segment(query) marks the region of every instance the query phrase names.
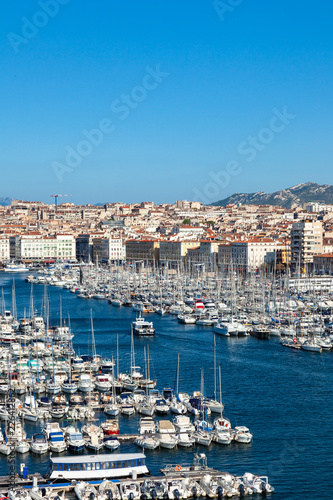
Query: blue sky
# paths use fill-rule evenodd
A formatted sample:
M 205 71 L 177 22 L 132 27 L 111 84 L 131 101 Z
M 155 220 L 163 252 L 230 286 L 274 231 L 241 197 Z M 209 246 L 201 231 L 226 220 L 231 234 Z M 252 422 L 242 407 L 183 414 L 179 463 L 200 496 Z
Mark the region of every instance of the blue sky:
M 150 1 L 75 0 L 5 1 L 1 1 L 1 132 L 2 146 L 0 155 L 2 178 L 0 196 L 51 202 L 50 194 L 60 193 L 71 194 L 70 200 L 76 203 L 153 200 L 157 203 L 199 198 L 206 202 L 222 199 L 235 192 L 272 191 L 307 181 L 333 184 L 332 172 L 333 54 L 332 18 L 333 4 L 324 1 L 317 5 L 313 1 L 221 0 L 219 6 L 210 0 L 154 2 Z M 290 119 L 271 130 L 273 112 L 287 113 Z M 65 154 L 74 150 L 78 156 L 70 164 Z M 104 132 L 88 135 L 102 123 Z M 255 140 L 254 154 L 248 151 L 248 142 Z M 230 162 L 238 165 L 230 170 Z

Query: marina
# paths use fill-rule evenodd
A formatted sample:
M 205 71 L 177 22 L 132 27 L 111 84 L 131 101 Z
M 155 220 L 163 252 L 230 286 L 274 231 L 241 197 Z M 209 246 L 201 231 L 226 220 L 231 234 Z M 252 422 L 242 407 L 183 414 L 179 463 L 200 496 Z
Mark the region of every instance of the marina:
M 117 453 L 133 453 L 143 448 L 153 476 L 176 456 L 175 463 L 188 463 L 189 454 L 205 452 L 220 470 L 231 470 L 239 476 L 245 473 L 243 463 L 251 466 L 245 469 L 258 471 L 274 485 L 276 499 L 286 479 L 279 469 L 281 463 L 273 453 L 267 436 L 272 434 L 274 445 L 280 442 L 275 429 L 269 431 L 266 406 L 273 397 L 274 380 L 270 387 L 265 381 L 284 372 L 283 363 L 287 363 L 290 372 L 296 380 L 303 380 L 310 367 L 305 360 L 310 354 L 312 363 L 327 364 L 331 354 L 323 352 L 321 356 L 297 349 L 282 350 L 279 337 L 271 335 L 267 342 L 250 335 L 225 337 L 213 333 L 213 326 L 179 323 L 175 314 L 148 313 L 149 322 L 153 322 L 156 333 L 152 338 L 131 335 L 131 324 L 139 314 L 130 307 L 114 306 L 107 301 L 89 299 L 89 304 L 63 285 L 47 287 L 52 342 L 47 343 L 42 328 L 37 331 L 37 339 L 28 350 L 29 329 L 25 326 L 13 332 L 15 342 L 3 342 L 3 352 L 12 352 L 9 363 L 19 363 L 12 372 L 8 361 L 2 363 L 3 373 L 2 393 L 4 400 L 9 386 L 7 373 L 11 372 L 11 383 L 18 388 L 15 398 L 22 402 L 17 415 L 23 425 L 26 447 L 34 447 L 46 451 L 41 453 L 17 450 L 17 464 L 24 462 L 31 474 L 37 466 L 47 473 L 51 441 L 44 438 L 48 425 L 56 420 L 60 428 L 54 428 L 52 457 L 57 446 L 67 446 L 71 442 L 83 453 L 78 460 L 90 453 L 106 454 L 113 450 Z M 15 277 L 16 306 L 19 318 L 29 318 L 28 307 L 35 309 L 34 323 L 45 319 L 45 287 L 35 282 L 33 292 L 24 275 Z M 299 467 L 305 440 L 298 442 L 291 430 L 290 438 L 282 443 L 280 455 L 290 468 Z M 6 311 L 12 300 L 12 279 L 8 272 L 2 278 Z M 150 433 L 141 432 L 141 420 L 149 417 L 153 421 Z M 180 420 L 177 413 L 188 419 L 186 432 L 179 432 Z M 23 390 L 24 381 L 29 379 L 34 374 L 34 388 Z M 110 440 L 105 440 L 103 426 L 115 431 Z M 247 379 L 241 365 L 252 372 L 251 382 Z M 262 453 L 271 454 L 271 464 L 261 459 Z M 5 455 L 0 460 L 1 471 L 6 474 Z M 299 355 L 297 368 L 288 356 Z M 22 348 L 17 350 L 17 336 L 21 336 Z M 3 432 L 7 421 L 1 415 Z M 284 459 L 283 449 L 291 450 Z M 283 416 L 285 409 L 279 406 L 279 412 Z M 111 426 L 112 419 L 118 422 L 116 427 Z M 281 402 L 285 398 L 279 387 Z M 195 308 L 188 315 L 197 315 Z M 313 377 L 324 377 L 318 373 L 314 373 Z M 215 294 L 211 286 L 210 296 Z M 151 445 L 154 439 L 158 446 Z

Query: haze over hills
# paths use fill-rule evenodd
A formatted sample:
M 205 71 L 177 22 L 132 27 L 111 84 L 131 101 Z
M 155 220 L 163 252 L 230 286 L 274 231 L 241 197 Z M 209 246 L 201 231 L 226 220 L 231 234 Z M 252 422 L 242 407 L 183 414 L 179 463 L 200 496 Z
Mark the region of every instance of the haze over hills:
M 301 205 L 306 202 L 319 202 L 327 204 L 333 204 L 333 186 L 328 184 L 321 185 L 313 182 L 308 182 L 296 185 L 292 187 L 271 193 L 266 193 L 262 191 L 254 193 L 236 193 L 225 199 L 224 199 L 211 204 L 215 206 L 225 206 L 229 204 L 271 205 L 274 205 L 289 208 L 294 204 Z
M 0 197 L 0 205 L 5 206 L 10 205 L 12 201 L 12 198 L 6 197 Z

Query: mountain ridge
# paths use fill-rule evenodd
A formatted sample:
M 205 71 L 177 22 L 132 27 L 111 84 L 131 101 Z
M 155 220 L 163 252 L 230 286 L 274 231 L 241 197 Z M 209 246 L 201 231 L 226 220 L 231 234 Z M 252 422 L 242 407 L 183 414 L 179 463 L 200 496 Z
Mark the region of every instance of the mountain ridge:
M 294 205 L 302 206 L 305 202 L 318 202 L 326 204 L 333 204 L 333 185 L 327 184 L 322 184 L 322 185 L 312 182 L 306 182 L 271 193 L 265 193 L 264 191 L 260 191 L 253 193 L 236 193 L 222 200 L 212 203 L 213 206 L 225 206 L 229 204 L 272 205 L 278 206 L 286 208 L 290 208 Z

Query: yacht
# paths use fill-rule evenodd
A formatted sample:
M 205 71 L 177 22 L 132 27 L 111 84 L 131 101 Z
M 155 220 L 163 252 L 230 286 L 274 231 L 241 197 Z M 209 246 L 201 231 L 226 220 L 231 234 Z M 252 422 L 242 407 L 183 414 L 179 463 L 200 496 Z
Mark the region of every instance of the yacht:
M 78 389 L 82 392 L 89 392 L 93 391 L 94 387 L 94 384 L 89 374 L 83 373 L 82 373 L 79 378 Z
M 136 319 L 136 320 L 132 322 L 131 329 L 132 333 L 133 333 L 139 336 L 151 336 L 155 335 L 155 330 L 153 326 L 153 322 L 146 321 L 140 314 Z
M 74 428 L 73 428 L 69 430 L 69 436 L 67 441 L 70 452 L 71 451 L 75 453 L 79 453 L 83 452 L 85 445 L 85 441 L 83 438 L 82 433 L 78 430 Z
M 38 433 L 33 435 L 31 443 L 31 451 L 34 453 L 39 454 L 43 454 L 49 451 L 49 445 L 44 434 L 40 433 Z
M 107 391 L 109 391 L 111 388 L 111 383 L 108 376 L 100 374 L 95 377 L 95 385 L 96 389 L 102 392 Z

